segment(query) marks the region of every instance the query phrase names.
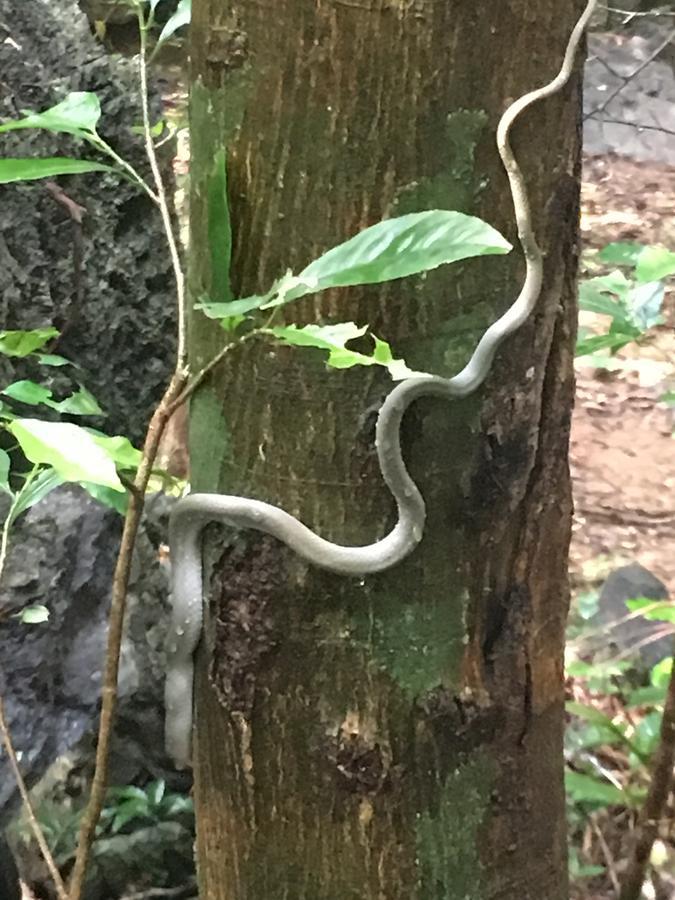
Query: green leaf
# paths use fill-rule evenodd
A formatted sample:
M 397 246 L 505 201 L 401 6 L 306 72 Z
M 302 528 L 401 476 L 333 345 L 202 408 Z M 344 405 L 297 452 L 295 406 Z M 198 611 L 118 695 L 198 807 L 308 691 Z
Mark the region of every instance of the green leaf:
M 176 10 L 166 23 L 159 36 L 157 43 L 158 46 L 170 37 L 181 27 L 190 23 L 191 19 L 191 0 L 179 0 Z
M 77 392 L 60 401 L 52 400 L 52 391 L 30 380 L 23 380 L 10 385 L 1 392 L 14 400 L 31 405 L 43 404 L 62 413 L 74 415 L 105 415 L 92 394 L 83 387 L 79 388 Z
M 458 212 L 442 210 L 430 210 L 388 219 L 368 228 L 347 241 L 333 248 L 311 263 L 297 277 L 287 274 L 277 287 L 277 297 L 262 308 L 279 305 L 302 296 L 330 288 L 385 282 L 428 271 L 449 263 L 483 255 L 508 253 L 512 247 L 495 229 L 481 220 Z
M 675 253 L 660 247 L 653 246 L 649 246 L 644 248 L 637 261 L 636 270 L 636 278 L 641 282 L 645 282 L 658 281 L 671 275 L 675 274 Z
M 48 494 L 63 483 L 65 479 L 52 468 L 47 468 L 39 472 L 36 477 L 29 480 L 24 485 L 19 493 L 14 507 L 12 519 L 16 519 L 20 514 L 34 506 Z
M 596 279 L 580 283 L 579 289 L 579 309 L 625 321 L 629 320 L 626 307 L 600 286 L 595 283 Z
M 575 353 L 577 357 L 588 356 L 600 350 L 607 349 L 615 351 L 634 341 L 637 334 L 614 333 L 616 334 L 610 334 L 596 335 L 580 338 L 577 342 Z
M 635 799 L 629 793 L 610 783 L 586 774 L 570 771 L 566 771 L 565 776 L 565 785 L 567 794 L 573 802 L 589 804 L 595 806 L 631 806 L 635 804 Z
M 346 343 L 367 334 L 367 326 L 359 327 L 352 322 L 324 326 L 310 325 L 299 328 L 293 325 L 268 329 L 261 329 L 263 333 L 271 334 L 277 339 L 294 346 L 310 347 L 328 351 L 328 365 L 335 368 L 348 368 L 358 365 L 370 366 L 379 365 L 386 367 L 395 380 L 407 378 L 420 374 L 409 370 L 404 361 L 394 359 L 388 344 L 372 335 L 375 345 L 375 350 L 371 356 L 347 349 Z
M 9 473 L 11 465 L 11 461 L 9 455 L 5 450 L 0 448 L 0 490 L 11 495 L 12 493 L 9 484 Z
M 636 612 L 641 614 L 642 618 L 649 620 L 661 621 L 675 623 L 675 604 L 668 601 L 657 601 L 647 598 L 637 598 L 626 601 L 626 606 L 630 612 Z
M 201 297 L 199 302 L 195 304 L 195 309 L 202 311 L 209 318 L 222 320 L 226 318 L 234 318 L 251 311 L 262 307 L 270 298 L 271 294 L 260 296 L 254 296 L 242 299 L 223 302 L 211 302 L 209 298 L 205 296 Z
M 48 328 L 25 331 L 0 331 L 0 352 L 7 356 L 20 357 L 25 357 L 39 349 L 59 334 L 57 328 Z
M 4 389 L 1 393 L 19 402 L 31 405 L 37 405 L 49 401 L 52 396 L 52 392 L 43 386 L 29 380 L 22 380 L 11 384 Z
M 673 657 L 662 660 L 653 667 L 650 673 L 650 681 L 653 687 L 657 688 L 663 691 L 667 689 L 671 676 L 673 664 Z
M 666 392 L 659 396 L 658 402 L 663 403 L 671 407 L 675 406 L 675 391 L 671 390 Z
M 73 365 L 70 361 L 63 357 L 58 355 L 48 354 L 38 354 L 38 362 L 43 365 L 57 367 L 68 365 Z
M 137 450 L 125 436 L 107 436 L 93 429 L 85 429 L 98 446 L 102 448 L 119 469 L 136 469 L 140 463 L 142 456 L 141 451 Z
M 78 391 L 61 401 L 51 401 L 46 404 L 59 412 L 73 415 L 106 415 L 100 407 L 93 395 L 85 388 L 81 386 Z
M 44 605 L 37 604 L 26 607 L 17 614 L 17 618 L 24 624 L 40 624 L 49 620 L 49 610 Z
M 40 113 L 30 113 L 21 119 L 8 122 L 0 125 L 0 133 L 15 130 L 29 128 L 36 128 L 45 129 L 55 133 L 67 133 L 81 137 L 89 137 L 96 134 L 96 127 L 101 115 L 100 104 L 96 95 L 89 92 L 74 92 L 68 94 L 65 99 L 58 104 Z
M 82 488 L 95 500 L 105 506 L 112 508 L 122 516 L 126 515 L 129 500 L 127 492 L 121 494 L 118 490 L 88 482 L 80 482 Z
M 91 482 L 123 491 L 124 489 L 117 475 L 112 457 L 92 436 L 87 430 L 71 423 L 49 422 L 33 419 L 16 419 L 6 427 L 15 436 L 27 458 L 34 463 L 53 467 L 63 480 L 69 482 Z
M 635 266 L 640 255 L 645 248 L 645 245 L 632 242 L 616 242 L 606 245 L 598 254 L 598 260 L 606 264 L 611 265 Z
M 81 160 L 61 157 L 53 158 L 8 158 L 0 159 L 0 184 L 28 181 L 57 176 L 105 171 L 114 172 L 118 170 L 108 165 L 87 160 Z

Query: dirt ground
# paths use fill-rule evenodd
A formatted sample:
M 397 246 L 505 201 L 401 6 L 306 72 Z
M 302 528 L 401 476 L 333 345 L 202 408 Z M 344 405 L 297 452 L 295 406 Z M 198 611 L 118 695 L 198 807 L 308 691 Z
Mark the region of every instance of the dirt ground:
M 621 369 L 611 372 L 587 366 L 582 359 L 577 364 L 577 399 L 573 422 L 571 460 L 576 506 L 571 557 L 572 582 L 585 587 L 601 581 L 610 570 L 628 561 L 638 561 L 665 582 L 675 600 L 675 468 L 674 411 L 658 400 L 665 391 L 675 389 L 675 285 L 671 285 L 665 306 L 665 322 L 638 347 L 632 344 L 618 355 Z M 587 159 L 584 170 L 582 232 L 585 249 L 598 249 L 613 241 L 656 243 L 675 250 L 675 168 L 606 156 Z

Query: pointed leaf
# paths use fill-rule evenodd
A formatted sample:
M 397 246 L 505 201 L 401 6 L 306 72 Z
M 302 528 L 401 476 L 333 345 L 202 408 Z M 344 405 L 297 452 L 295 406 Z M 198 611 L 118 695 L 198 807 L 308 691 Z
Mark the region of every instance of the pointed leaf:
M 158 46 L 170 37 L 181 27 L 190 23 L 191 19 L 191 0 L 180 0 L 175 12 L 166 23 L 160 34 L 157 43 Z
M 78 391 L 61 401 L 50 401 L 47 405 L 60 412 L 72 415 L 105 415 L 95 398 L 87 389 L 81 386 Z
M 0 352 L 8 356 L 25 357 L 39 349 L 60 333 L 55 327 L 23 331 L 0 331 Z
M 100 103 L 96 95 L 89 92 L 74 92 L 68 94 L 65 99 L 58 104 L 42 112 L 27 114 L 24 118 L 0 124 L 0 133 L 15 130 L 29 128 L 39 128 L 48 130 L 55 133 L 67 133 L 82 137 L 88 137 L 95 134 L 96 127 L 101 115 Z
M 1 393 L 19 402 L 31 405 L 36 405 L 50 400 L 52 396 L 52 392 L 43 386 L 29 380 L 22 380 L 11 384 L 4 389 Z
M 25 484 L 19 493 L 14 507 L 12 519 L 16 519 L 20 514 L 29 509 L 41 500 L 54 489 L 63 484 L 64 480 L 53 468 L 47 468 L 42 471 L 34 478 Z
M 117 475 L 111 455 L 102 448 L 87 430 L 70 423 L 44 421 L 33 419 L 16 419 L 7 426 L 9 431 L 15 436 L 27 458 L 33 463 L 52 466 L 65 482 L 92 482 L 123 491 L 124 489 Z
M 416 373 L 409 369 L 403 360 L 394 359 L 388 344 L 372 335 L 376 348 L 371 356 L 348 349 L 346 343 L 367 334 L 367 326 L 359 327 L 351 322 L 324 326 L 310 325 L 299 328 L 294 325 L 269 329 L 262 329 L 263 333 L 267 333 L 284 342 L 296 346 L 310 347 L 328 351 L 328 365 L 337 368 L 348 368 L 358 365 L 370 366 L 380 365 L 388 369 L 391 375 L 395 380 L 412 377 L 423 373 Z
M 38 354 L 38 360 L 40 364 L 48 366 L 59 367 L 71 364 L 69 360 L 61 356 L 52 354 Z
M 508 253 L 512 247 L 496 230 L 482 220 L 458 212 L 443 210 L 431 210 L 400 216 L 380 222 L 327 252 L 310 264 L 297 276 L 285 276 L 278 289 L 278 297 L 266 306 L 274 306 L 317 291 L 344 286 L 379 283 L 401 278 L 431 270 L 445 264 L 477 256 Z
M 86 429 L 87 433 L 91 436 L 95 443 L 98 444 L 120 469 L 136 469 L 140 462 L 142 455 L 140 451 L 136 449 L 126 437 L 118 435 L 116 436 L 109 436 L 101 433 L 93 429 Z
M 567 771 L 565 775 L 565 785 L 567 794 L 573 802 L 591 804 L 595 806 L 630 806 L 635 805 L 636 797 L 607 781 L 588 775 L 571 771 Z
M 55 158 L 8 158 L 0 159 L 0 184 L 34 180 L 62 175 L 68 175 L 102 171 L 116 172 L 113 167 L 92 161 L 61 157 Z

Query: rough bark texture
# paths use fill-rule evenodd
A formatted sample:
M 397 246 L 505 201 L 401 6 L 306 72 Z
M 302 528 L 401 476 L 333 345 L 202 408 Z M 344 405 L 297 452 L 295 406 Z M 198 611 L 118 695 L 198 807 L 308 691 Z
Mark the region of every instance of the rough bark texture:
M 110 433 L 122 433 L 137 441 L 143 436 L 146 423 L 171 371 L 175 341 L 175 305 L 172 273 L 159 218 L 150 200 L 135 187 L 116 176 L 95 174 L 56 179 L 63 190 L 86 210 L 82 227 L 77 227 L 41 182 L 0 186 L 0 329 L 38 328 L 53 325 L 63 331 L 57 350 L 82 367 L 78 374 L 109 415 L 105 424 Z M 123 156 L 146 174 L 147 168 L 141 139 L 129 129 L 141 120 L 135 61 L 110 56 L 90 32 L 88 22 L 75 0 L 0 0 L 0 119 L 19 117 L 22 110 L 41 110 L 61 101 L 69 91 L 95 91 L 104 109 L 99 132 Z M 3 156 L 96 156 L 87 147 L 69 138 L 30 130 L 3 134 L 0 143 Z M 12 377 L 59 378 L 55 371 L 16 371 L 0 359 L 0 372 L 6 384 Z M 170 147 L 166 145 L 165 174 L 170 178 Z M 157 98 L 153 98 L 153 115 L 159 117 Z
M 514 141 L 531 189 L 537 231 L 546 254 L 546 286 L 535 316 L 502 351 L 482 394 L 462 402 L 419 401 L 404 422 L 405 456 L 429 506 L 427 530 L 419 550 L 399 568 L 360 583 L 309 569 L 274 542 L 247 535 L 212 539 L 209 614 L 200 663 L 195 771 L 199 826 L 198 861 L 203 896 L 213 900 L 563 900 L 567 897 L 561 743 L 561 657 L 567 602 L 566 560 L 571 509 L 566 453 L 572 393 L 578 185 L 578 86 L 578 81 L 532 112 L 517 126 Z M 494 145 L 494 127 L 507 102 L 553 76 L 581 3 L 563 7 L 552 0 L 481 3 L 380 0 L 194 0 L 192 35 L 193 166 L 191 292 L 225 300 L 229 287 L 215 245 L 219 152 L 226 144 L 234 239 L 231 287 L 239 297 L 265 288 L 288 267 L 298 270 L 318 253 L 387 215 L 439 206 L 479 213 L 514 240 L 511 200 Z M 245 346 L 197 398 L 192 409 L 192 481 L 196 488 L 243 494 L 276 502 L 334 541 L 368 543 L 392 526 L 393 504 L 379 476 L 373 443 L 374 416 L 390 384 L 374 371 L 326 372 L 320 358 L 262 344 Z M 451 375 L 463 365 L 483 330 L 511 303 L 520 285 L 522 262 L 513 256 L 475 261 L 381 288 L 344 290 L 297 303 L 287 320 L 357 320 L 393 342 L 412 367 Z M 223 337 L 211 324 L 194 317 L 191 355 L 198 366 Z

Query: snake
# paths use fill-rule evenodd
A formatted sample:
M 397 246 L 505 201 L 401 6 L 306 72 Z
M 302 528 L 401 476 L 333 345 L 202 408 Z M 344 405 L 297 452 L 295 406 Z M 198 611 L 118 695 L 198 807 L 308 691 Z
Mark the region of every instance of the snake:
M 207 524 L 217 522 L 239 529 L 253 529 L 273 536 L 309 564 L 341 575 L 362 577 L 394 567 L 413 551 L 422 538 L 426 515 L 424 499 L 405 466 L 400 441 L 402 417 L 413 402 L 423 397 L 462 398 L 474 393 L 485 380 L 499 346 L 529 318 L 540 296 L 543 282 L 543 256 L 534 234 L 526 183 L 509 141 L 512 126 L 525 109 L 563 89 L 573 72 L 576 52 L 597 0 L 589 1 L 571 33 L 559 72 L 549 83 L 520 97 L 505 110 L 497 126 L 496 146 L 508 178 L 526 273 L 522 286 L 511 306 L 482 335 L 469 361 L 459 373 L 449 378 L 431 375 L 417 375 L 399 383 L 386 397 L 377 416 L 375 442 L 381 474 L 396 503 L 397 520 L 389 534 L 365 546 L 342 546 L 322 538 L 285 510 L 264 501 L 215 493 L 190 493 L 175 504 L 170 517 L 169 533 L 172 591 L 172 606 L 167 647 L 167 674 L 165 692 L 165 739 L 167 752 L 179 769 L 190 765 L 193 715 L 194 653 L 202 635 L 203 617 L 202 533 Z

